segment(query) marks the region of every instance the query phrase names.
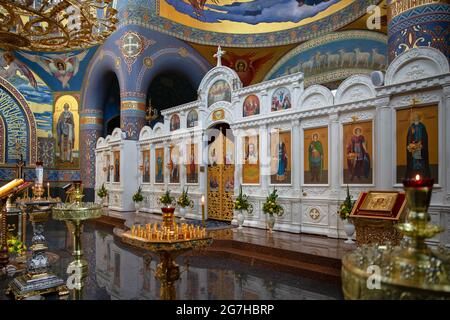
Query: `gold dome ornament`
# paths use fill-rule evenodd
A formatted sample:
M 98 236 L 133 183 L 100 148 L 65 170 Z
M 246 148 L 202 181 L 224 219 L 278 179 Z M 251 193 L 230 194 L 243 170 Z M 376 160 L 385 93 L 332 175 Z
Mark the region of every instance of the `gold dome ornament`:
M 75 0 L 55 0 L 51 1 L 21 0 L 0 0 L 0 47 L 7 50 L 25 50 L 49 52 L 60 51 L 70 51 L 84 49 L 101 44 L 116 30 L 116 25 L 118 21 L 116 17 L 117 12 L 112 6 L 112 0 L 91 0 L 87 1 Z
M 374 245 L 370 246 L 364 245 L 343 257 L 342 264 L 342 279 L 344 295 L 346 299 L 432 299 L 450 299 L 450 251 L 442 247 L 432 251 L 424 241 L 443 231 L 441 227 L 430 224 L 430 216 L 428 212 L 433 186 L 433 179 L 424 179 L 418 174 L 414 178 L 404 180 L 404 184 L 409 210 L 406 223 L 395 225 L 406 237 L 399 246 L 393 247 L 388 243 L 384 245 Z

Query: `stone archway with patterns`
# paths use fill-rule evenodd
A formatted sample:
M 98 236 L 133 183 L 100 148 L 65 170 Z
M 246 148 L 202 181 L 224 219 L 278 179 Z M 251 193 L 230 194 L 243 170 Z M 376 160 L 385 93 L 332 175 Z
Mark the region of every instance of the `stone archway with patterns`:
M 0 77 L 0 107 L 0 129 L 2 140 L 0 143 L 0 163 L 15 163 L 22 155 L 24 161 L 29 164 L 34 164 L 37 160 L 37 135 L 36 122 L 33 114 L 25 99 L 14 86 L 4 79 Z

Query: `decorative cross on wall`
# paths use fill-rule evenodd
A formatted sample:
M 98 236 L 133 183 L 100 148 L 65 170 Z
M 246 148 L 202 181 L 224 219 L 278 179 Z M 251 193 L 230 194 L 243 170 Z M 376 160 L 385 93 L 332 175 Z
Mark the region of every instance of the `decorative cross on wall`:
M 131 56 L 135 55 L 137 51 L 139 51 L 141 45 L 139 40 L 135 35 L 130 33 L 124 38 L 123 48 L 124 50 L 128 56 Z
M 221 66 L 222 65 L 221 62 L 221 58 L 226 52 L 227 51 L 222 51 L 221 47 L 219 44 L 216 54 L 212 57 L 217 58 L 217 66 Z

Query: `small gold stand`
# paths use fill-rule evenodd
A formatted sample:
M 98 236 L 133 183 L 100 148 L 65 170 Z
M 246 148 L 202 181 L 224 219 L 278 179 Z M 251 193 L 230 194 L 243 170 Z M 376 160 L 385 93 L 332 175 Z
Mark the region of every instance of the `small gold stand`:
M 68 222 L 68 227 L 73 237 L 73 250 L 72 254 L 75 259 L 68 265 L 67 272 L 69 275 L 70 281 L 68 280 L 69 289 L 74 289 L 74 299 L 78 300 L 82 299 L 82 290 L 84 286 L 84 281 L 87 276 L 88 270 L 88 264 L 86 260 L 82 259 L 83 255 L 81 244 L 81 237 L 84 223 L 86 220 L 98 218 L 103 214 L 102 206 L 94 203 L 85 203 L 81 201 L 84 196 L 81 190 L 81 181 L 75 181 L 73 195 L 74 203 L 64 203 L 52 208 L 53 219 Z

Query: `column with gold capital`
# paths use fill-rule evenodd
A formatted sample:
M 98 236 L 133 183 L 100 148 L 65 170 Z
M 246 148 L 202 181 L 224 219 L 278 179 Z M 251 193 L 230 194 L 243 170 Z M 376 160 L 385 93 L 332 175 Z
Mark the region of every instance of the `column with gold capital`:
M 121 93 L 121 100 L 120 123 L 122 131 L 126 133 L 126 139 L 133 140 L 138 140 L 140 131 L 146 124 L 146 109 L 145 94 L 137 92 L 128 92 L 124 93 Z
M 85 108 L 80 113 L 80 139 L 83 143 L 80 144 L 80 167 L 81 179 L 85 188 L 94 188 L 95 184 L 95 150 L 97 141 L 103 134 L 103 110 Z
M 389 62 L 402 53 L 417 47 L 432 47 L 439 50 L 450 59 L 450 3 L 446 0 L 388 0 L 388 58 Z

